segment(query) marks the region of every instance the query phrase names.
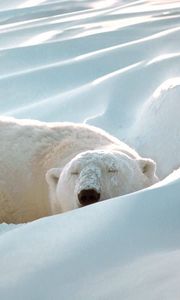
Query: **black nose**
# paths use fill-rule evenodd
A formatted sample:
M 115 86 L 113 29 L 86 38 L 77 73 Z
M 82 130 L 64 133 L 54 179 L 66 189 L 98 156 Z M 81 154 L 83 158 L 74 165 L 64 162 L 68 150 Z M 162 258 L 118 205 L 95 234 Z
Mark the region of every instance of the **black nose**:
M 99 193 L 92 189 L 87 189 L 89 190 L 83 190 L 78 194 L 78 198 L 81 205 L 84 206 L 98 202 L 98 201 L 100 198 L 100 193 Z

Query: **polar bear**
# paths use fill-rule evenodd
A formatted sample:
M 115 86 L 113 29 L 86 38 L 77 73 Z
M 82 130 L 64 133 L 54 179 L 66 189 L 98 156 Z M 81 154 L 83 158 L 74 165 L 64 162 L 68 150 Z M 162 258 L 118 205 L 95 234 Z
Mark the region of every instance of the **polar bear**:
M 117 196 L 133 192 L 151 185 L 158 180 L 155 172 L 156 164 L 150 159 L 142 158 L 134 150 L 124 143 L 100 129 L 84 124 L 62 123 L 48 123 L 31 120 L 18 120 L 11 118 L 6 118 L 0 117 L 0 124 L 0 222 L 15 223 L 27 222 L 42 217 L 63 212 L 93 203 Z
M 174 77 L 176 78 L 171 78 L 162 83 L 155 91 L 151 97 L 143 105 L 133 126 L 129 131 L 129 137 L 125 140 L 141 154 L 141 155 L 150 157 L 157 162 L 157 174 L 160 179 L 163 179 L 176 169 L 180 167 L 180 77 Z

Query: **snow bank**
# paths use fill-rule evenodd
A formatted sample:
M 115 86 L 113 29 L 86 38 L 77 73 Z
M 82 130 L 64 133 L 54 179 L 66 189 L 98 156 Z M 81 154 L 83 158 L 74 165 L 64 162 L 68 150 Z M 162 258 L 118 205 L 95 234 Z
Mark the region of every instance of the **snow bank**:
M 180 125 L 179 121 L 180 117 L 180 76 L 175 78 L 171 78 L 164 82 L 158 87 L 150 98 L 142 106 L 135 122 L 129 132 L 129 137 L 127 134 L 127 139 L 131 145 L 137 149 L 141 155 L 153 158 L 157 164 L 157 174 L 159 178 L 163 178 L 175 170 L 180 167 Z
M 73 299 L 117 299 L 121 297 L 125 299 L 151 299 L 168 298 L 175 299 L 172 295 L 180 295 L 179 282 L 180 272 L 177 266 L 180 260 L 179 242 L 180 221 L 179 216 L 180 204 L 179 200 L 180 194 L 180 180 L 157 189 L 146 190 L 130 195 L 106 201 L 68 213 L 42 219 L 28 224 L 1 236 L 0 243 L 1 254 L 0 259 L 1 270 L 0 293 L 1 298 L 11 300 L 16 295 L 16 299 L 49 299 L 53 298 L 70 299 L 73 294 Z

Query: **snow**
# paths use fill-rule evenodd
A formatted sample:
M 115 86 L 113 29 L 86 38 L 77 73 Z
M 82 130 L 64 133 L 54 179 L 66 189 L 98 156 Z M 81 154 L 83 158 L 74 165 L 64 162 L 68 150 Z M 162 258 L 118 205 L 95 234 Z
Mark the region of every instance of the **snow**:
M 174 77 L 167 80 L 160 85 L 149 99 L 144 103 L 139 111 L 135 121 L 132 127 L 127 134 L 127 141 L 139 151 L 144 156 L 149 156 L 157 162 L 157 174 L 159 178 L 163 178 L 179 167 L 179 162 L 178 155 L 180 147 L 180 127 L 179 123 L 180 99 L 180 77 Z
M 178 164 L 179 152 L 171 153 L 173 137 L 178 141 L 179 137 L 178 109 L 179 105 L 180 55 L 179 49 L 180 45 L 179 33 L 180 29 L 179 1 L 157 0 L 118 1 L 92 0 L 72 1 L 50 0 L 0 0 L 0 115 L 22 118 L 30 118 L 47 121 L 65 121 L 84 122 L 95 125 L 106 130 L 114 135 L 139 147 L 138 151 L 146 151 L 146 155 L 152 157 L 154 148 L 143 149 L 143 142 L 147 135 L 138 133 L 138 145 L 133 141 L 134 126 L 144 110 L 151 103 L 159 99 L 175 100 L 172 104 L 159 112 L 169 122 L 164 132 L 166 153 L 170 153 Z M 180 226 L 180 170 L 161 182 L 147 189 L 128 195 L 112 199 L 59 215 L 40 219 L 24 225 L 0 224 L 0 300 L 57 299 L 97 300 L 101 299 L 152 300 L 167 299 L 175 300 L 180 298 L 180 242 L 179 238 Z M 161 146 L 164 141 L 160 136 L 156 140 L 152 134 L 149 142 L 159 141 Z M 162 150 L 157 147 L 156 154 L 161 158 Z M 168 157 L 167 163 L 168 168 L 172 166 Z M 171 89 L 167 91 L 167 82 Z M 157 132 L 159 127 L 154 125 Z

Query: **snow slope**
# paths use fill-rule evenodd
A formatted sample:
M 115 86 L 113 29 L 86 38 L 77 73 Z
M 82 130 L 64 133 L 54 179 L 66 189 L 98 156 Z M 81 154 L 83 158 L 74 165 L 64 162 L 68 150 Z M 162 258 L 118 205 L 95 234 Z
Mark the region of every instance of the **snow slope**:
M 108 299 L 178 299 L 180 294 L 179 282 L 180 278 L 179 266 L 180 260 L 180 250 L 179 232 L 180 228 L 179 213 L 180 182 L 176 181 L 161 188 L 147 190 L 123 197 L 114 199 L 58 216 L 42 219 L 20 227 L 1 236 L 0 243 L 1 254 L 0 259 L 1 270 L 0 293 L 2 299 Z
M 115 0 L 111 1 L 101 0 L 64 1 L 56 0 L 0 0 L 0 114 L 24 118 L 31 118 L 48 121 L 65 121 L 86 122 L 98 126 L 123 139 L 133 143 L 133 128 L 143 107 L 153 99 L 154 91 L 167 80 L 180 77 L 180 1 Z M 180 242 L 179 238 L 180 224 L 180 173 L 176 172 L 173 176 L 151 188 L 129 195 L 106 201 L 64 214 L 38 220 L 28 224 L 19 226 L 0 224 L 0 299 L 6 300 L 73 299 L 142 300 L 167 299 L 175 300 L 180 298 L 180 273 L 179 269 L 180 259 Z M 172 121 L 166 129 L 167 137 L 166 148 L 170 150 L 168 140 L 173 131 L 172 124 L 177 124 L 177 140 L 179 136 L 179 123 L 174 121 L 174 110 L 170 109 L 169 117 Z M 142 136 L 138 134 L 140 151 L 145 151 L 150 157 L 154 149 L 143 149 Z M 179 88 L 175 95 L 178 108 Z M 178 162 L 179 153 L 175 154 Z

